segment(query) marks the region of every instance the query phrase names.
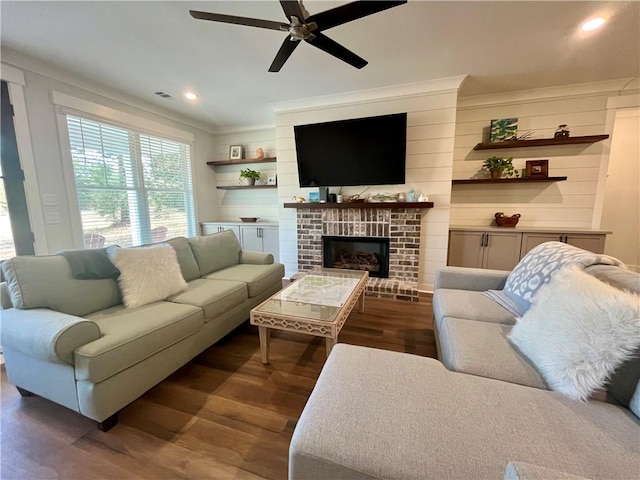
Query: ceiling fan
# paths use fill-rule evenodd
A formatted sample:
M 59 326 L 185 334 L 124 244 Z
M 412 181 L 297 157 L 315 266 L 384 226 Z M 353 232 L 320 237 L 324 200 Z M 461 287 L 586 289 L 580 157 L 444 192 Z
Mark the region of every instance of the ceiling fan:
M 191 17 L 198 19 L 250 26 L 288 32 L 288 36 L 283 43 L 269 68 L 269 72 L 278 72 L 302 40 L 359 69 L 365 67 L 368 62 L 328 37 L 321 32 L 348 22 L 403 4 L 408 0 L 390 1 L 355 1 L 311 16 L 304 7 L 301 0 L 279 0 L 289 23 L 212 13 L 190 10 Z

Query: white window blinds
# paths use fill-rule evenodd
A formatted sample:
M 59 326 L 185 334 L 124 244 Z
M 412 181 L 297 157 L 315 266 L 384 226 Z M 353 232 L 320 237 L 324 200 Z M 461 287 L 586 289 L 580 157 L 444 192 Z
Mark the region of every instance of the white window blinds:
M 195 236 L 195 226 L 189 145 L 85 118 L 66 115 L 75 178 L 85 243 L 86 248 L 97 248 L 108 245 L 132 246 L 160 241 L 177 236 Z

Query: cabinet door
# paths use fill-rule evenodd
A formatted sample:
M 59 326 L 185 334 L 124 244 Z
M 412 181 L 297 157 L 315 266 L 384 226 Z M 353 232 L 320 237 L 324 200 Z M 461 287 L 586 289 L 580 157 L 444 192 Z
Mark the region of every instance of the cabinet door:
M 528 252 L 537 246 L 543 243 L 550 241 L 556 241 L 560 242 L 564 239 L 561 233 L 523 233 L 522 236 L 522 244 L 520 254 L 520 258 L 524 257 Z
M 241 228 L 241 242 L 243 250 L 248 251 L 259 252 L 263 252 L 263 245 L 262 238 L 260 235 L 260 228 L 256 226 L 244 226 L 244 224 Z
M 453 266 L 478 268 L 482 268 L 482 261 L 484 233 L 480 232 L 456 231 L 451 231 L 449 236 L 448 265 Z
M 606 234 L 566 234 L 565 239 L 566 243 L 592 252 L 600 254 L 604 252 L 606 238 Z
M 263 247 L 263 252 L 273 254 L 275 262 L 279 262 L 279 231 L 278 227 L 261 227 L 262 233 L 261 231 Z
M 522 234 L 518 232 L 492 233 L 486 233 L 485 245 L 483 253 L 483 257 L 482 268 L 502 270 L 512 270 L 519 261 L 520 257 Z
M 240 242 L 240 227 L 236 225 L 231 224 L 211 223 L 202 223 L 202 231 L 203 235 L 208 235 L 222 232 L 228 230 L 232 230 Z

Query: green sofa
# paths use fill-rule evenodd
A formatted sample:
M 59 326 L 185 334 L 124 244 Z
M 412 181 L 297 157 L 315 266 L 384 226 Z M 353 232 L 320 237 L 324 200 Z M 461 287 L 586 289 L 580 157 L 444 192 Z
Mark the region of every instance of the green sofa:
M 228 231 L 208 236 L 191 238 L 175 238 L 167 241 L 175 250 L 182 275 L 188 284 L 187 290 L 160 301 L 134 308 L 125 308 L 117 281 L 112 278 L 84 280 L 74 278 L 67 258 L 61 255 L 16 257 L 3 263 L 2 267 L 6 282 L 3 286 L 2 341 L 8 378 L 24 395 L 36 394 L 69 408 L 98 422 L 99 429 L 106 430 L 116 424 L 119 411 L 249 318 L 250 310 L 280 289 L 285 267 L 274 262 L 272 255 L 255 252 L 243 252 L 233 232 Z

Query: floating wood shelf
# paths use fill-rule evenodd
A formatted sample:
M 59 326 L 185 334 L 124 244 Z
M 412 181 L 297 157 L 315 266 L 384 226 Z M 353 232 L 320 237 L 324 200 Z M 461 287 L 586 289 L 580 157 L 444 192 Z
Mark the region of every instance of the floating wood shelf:
M 452 180 L 452 184 L 495 184 L 518 183 L 554 182 L 567 180 L 567 176 L 558 176 L 556 177 L 534 178 L 529 177 L 521 178 L 505 178 L 493 179 L 489 178 L 485 179 L 456 179 Z
M 349 208 L 362 209 L 368 209 L 377 208 L 386 209 L 420 208 L 424 209 L 433 208 L 434 204 L 433 202 L 354 202 L 332 203 L 307 202 L 303 203 L 296 203 L 285 203 L 283 208 L 290 208 L 329 209 L 345 209 Z
M 489 142 L 479 143 L 472 149 L 476 150 L 497 149 L 513 148 L 534 147 L 545 146 L 595 143 L 609 138 L 609 134 L 604 134 L 602 135 L 580 136 L 573 137 L 553 138 L 549 138 L 525 140 L 511 140 L 499 142 Z
M 263 163 L 272 163 L 277 161 L 277 157 L 266 157 L 259 159 L 256 158 L 252 159 L 231 160 L 223 161 L 210 161 L 206 164 L 213 167 L 217 166 L 236 165 L 250 164 Z
M 218 186 L 217 189 L 226 190 L 233 190 L 254 189 L 273 189 L 277 188 L 277 185 L 235 185 L 233 186 Z

